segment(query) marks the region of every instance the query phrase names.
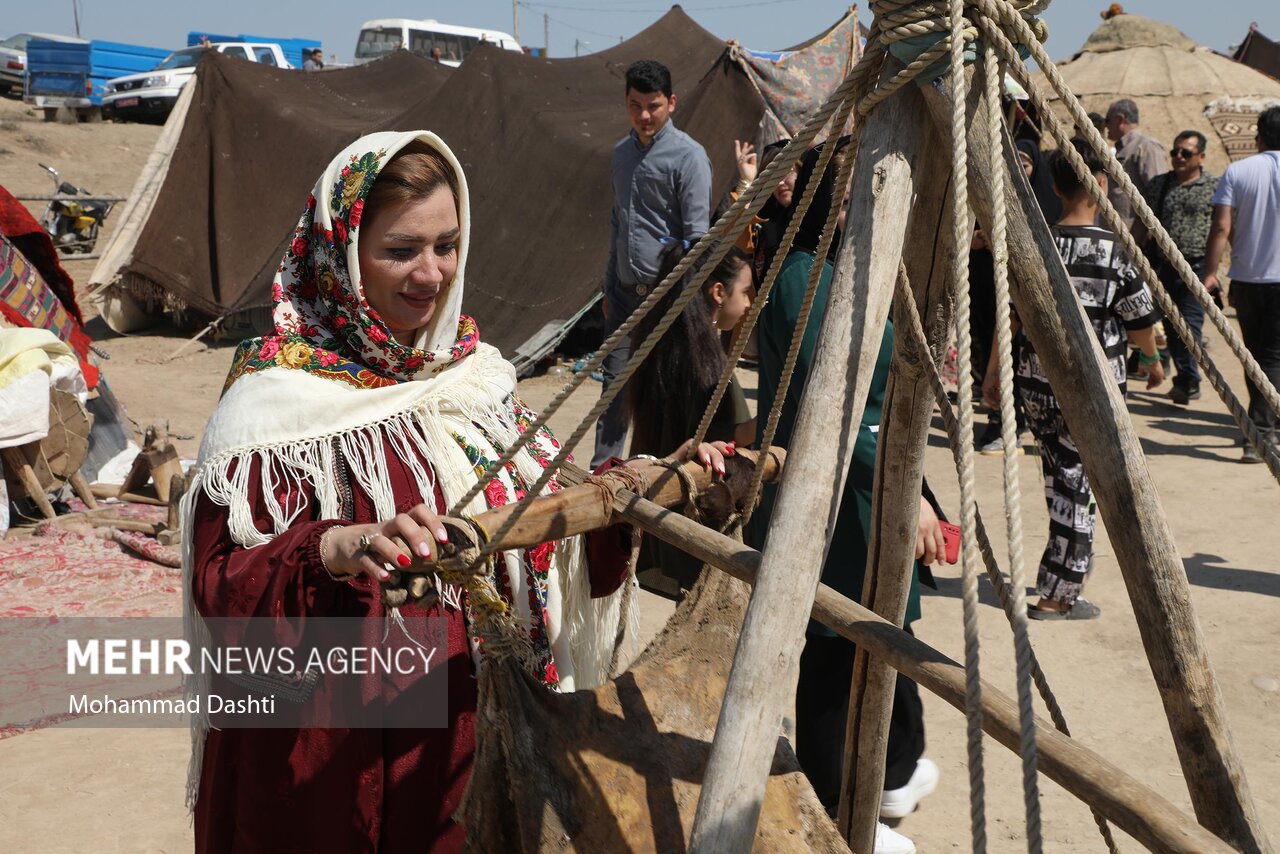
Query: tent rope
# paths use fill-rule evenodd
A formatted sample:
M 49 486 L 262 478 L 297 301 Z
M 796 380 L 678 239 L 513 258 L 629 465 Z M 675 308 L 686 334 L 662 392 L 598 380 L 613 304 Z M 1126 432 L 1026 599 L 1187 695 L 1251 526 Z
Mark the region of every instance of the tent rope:
M 1258 452 L 1275 479 L 1280 482 L 1280 455 L 1264 438 L 1199 340 L 1194 336 L 1147 259 L 1088 170 L 1059 119 L 1049 109 L 1022 62 L 1009 59 L 1018 55 L 1015 46 L 991 18 L 1004 15 L 1004 3 L 993 0 L 974 0 L 990 18 L 979 18 L 979 24 L 995 47 L 1011 65 L 1015 75 L 1041 113 L 1059 149 L 1063 152 L 1099 207 L 1103 217 L 1150 288 L 1163 313 L 1192 354 L 1247 439 Z M 1038 44 L 1025 45 L 1093 149 L 1104 160 L 1110 179 L 1120 187 L 1160 248 L 1217 327 L 1234 356 L 1240 360 L 1246 374 L 1274 410 L 1280 412 L 1280 396 L 1188 263 L 1112 154 L 1051 61 Z M 1003 18 L 1017 30 L 1020 21 Z M 1014 32 L 1019 39 L 1025 39 L 1026 32 Z
M 515 457 L 585 379 L 671 288 L 682 279 L 689 267 L 710 252 L 712 257 L 703 267 L 698 287 L 690 286 L 681 291 L 667 313 L 647 338 L 639 343 L 623 370 L 579 424 L 535 483 L 483 550 L 482 558 L 501 550 L 503 538 L 518 521 L 564 463 L 575 446 L 625 386 L 626 382 L 660 340 L 694 295 L 700 293 L 700 285 L 730 249 L 733 241 L 722 239 L 729 227 L 740 220 L 747 221 L 762 207 L 772 191 L 839 107 L 843 107 L 866 76 L 865 63 L 860 63 L 828 100 L 758 178 L 759 187 L 753 192 L 743 194 L 698 242 L 665 279 L 606 341 L 584 369 L 562 389 L 538 418 L 492 463 L 463 498 L 456 502 L 449 514 L 456 515 L 481 493 L 484 487 Z
M 801 307 L 788 349 L 779 382 L 760 443 L 760 452 L 767 455 L 772 446 L 796 367 L 828 252 L 834 239 L 836 224 L 842 205 L 836 203 L 833 198 L 814 257 Z M 745 505 L 744 524 L 750 520 L 763 486 L 764 466 L 757 466 L 754 470 Z M 833 196 L 848 184 L 856 157 L 856 151 L 849 151 L 842 159 L 835 182 Z M 825 172 L 837 146 L 833 144 L 824 147 L 815 165 L 810 182 L 815 188 Z M 841 118 L 846 119 L 854 104 L 851 98 L 842 111 Z M 799 211 L 790 224 L 798 227 L 802 217 Z M 775 257 L 775 262 L 780 269 L 783 260 Z
M 796 203 L 795 211 L 785 229 L 778 248 L 771 260 L 766 276 L 743 321 L 741 331 L 736 337 L 725 366 L 695 431 L 692 444 L 695 448 L 704 441 L 730 383 L 735 375 L 736 367 L 771 293 L 782 266 L 794 243 L 794 239 L 812 201 L 813 193 L 806 191 Z M 842 127 L 850 112 L 847 103 L 836 120 L 836 127 Z M 753 498 L 747 501 L 748 508 L 755 502 Z M 805 189 L 812 191 L 813 185 Z M 789 377 L 790 371 L 783 371 Z
M 960 407 L 960 439 L 963 458 L 960 477 L 962 545 L 962 601 L 966 682 L 965 693 L 972 849 L 980 854 L 986 851 L 985 796 L 980 668 L 980 640 L 978 630 L 978 604 L 976 528 L 976 484 L 973 448 L 973 413 L 971 405 Z M 950 0 L 950 69 L 947 83 L 952 107 L 950 127 L 952 163 L 952 286 L 956 297 L 955 320 L 958 337 L 958 361 L 966 365 L 971 357 L 969 274 L 968 253 L 961 250 L 971 238 L 972 225 L 969 211 L 965 101 L 964 37 L 965 25 L 963 0 Z M 963 401 L 972 400 L 972 377 L 969 371 L 960 371 L 958 396 Z
M 1015 608 L 1011 586 L 999 568 L 994 549 L 979 508 L 975 514 L 978 545 L 988 578 L 1009 622 L 1013 621 Z M 937 365 L 932 358 L 925 358 L 925 362 L 958 475 L 963 467 L 963 454 L 959 436 L 958 415 L 948 396 Z M 928 343 L 905 270 L 898 282 L 896 297 L 896 330 L 913 337 L 915 349 L 928 352 Z M 1056 729 L 1066 735 L 1071 734 L 1065 715 L 1039 662 L 1033 646 L 1028 643 L 1028 651 L 1031 677 Z M 1118 849 L 1106 820 L 1097 810 L 1091 808 L 1095 821 L 1111 854 L 1118 854 Z
M 1038 854 L 1042 849 L 1031 667 L 1031 646 L 1029 637 L 1020 488 L 1014 382 L 1013 351 L 1008 271 L 1007 212 L 1004 188 L 1006 176 L 1002 154 L 1003 117 L 1000 111 L 1001 68 L 988 41 L 983 47 L 982 64 L 985 93 L 986 142 L 991 165 L 993 208 L 990 230 L 994 276 L 1005 512 L 1008 555 L 1013 600 L 1010 613 L 1016 660 L 1016 690 L 1019 708 L 1020 741 L 1027 836 L 1030 850 Z M 965 247 L 958 245 L 955 252 L 963 252 Z

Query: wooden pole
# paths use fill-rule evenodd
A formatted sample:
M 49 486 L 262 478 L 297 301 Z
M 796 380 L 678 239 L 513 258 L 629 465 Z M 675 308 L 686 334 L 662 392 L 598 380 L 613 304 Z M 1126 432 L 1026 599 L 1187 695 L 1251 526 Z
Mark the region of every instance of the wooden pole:
M 1232 849 L 1152 789 L 1044 721 L 1037 718 L 1037 740 L 1041 771 L 1083 802 L 1092 806 L 1151 851 L 1184 854 L 1228 854 Z M 865 608 L 820 584 L 812 609 L 812 617 L 906 675 L 962 712 L 965 705 L 963 666 Z M 761 553 L 673 512 L 620 492 L 618 507 L 620 517 L 747 583 L 758 584 L 764 579 Z M 984 731 L 1015 753 L 1020 747 L 1020 725 L 1016 701 L 984 681 L 982 690 Z
M 804 630 L 839 505 L 893 293 L 914 191 L 913 170 L 928 130 L 917 87 L 906 87 L 870 115 L 861 130 L 848 215 L 849 228 L 833 277 L 813 368 L 806 384 L 791 441 L 789 460 L 768 531 L 768 544 L 758 584 L 749 603 L 727 687 L 694 822 L 689 851 L 701 854 L 750 850 L 784 709 L 793 693 Z M 826 520 L 825 535 L 815 537 L 817 520 Z
M 1243 852 L 1271 852 L 1228 728 L 1224 705 L 1192 604 L 1186 574 L 1125 404 L 1021 170 L 1011 142 L 1004 137 L 1006 167 L 1012 178 L 1006 182 L 1008 243 L 1019 250 L 1010 253 L 1012 297 L 1019 316 L 1053 388 L 1082 459 L 1119 564 L 1152 672 L 1158 687 L 1196 815 L 1205 827 Z M 994 216 L 990 164 L 978 156 L 969 161 L 970 198 L 982 222 Z M 939 127 L 949 127 L 949 107 L 942 94 L 925 89 L 930 112 Z M 970 131 L 970 150 L 982 151 L 984 131 L 974 121 Z M 981 91 L 976 86 L 969 100 L 970 113 L 980 108 Z
M 878 438 L 870 545 L 861 602 L 894 625 L 903 625 L 913 572 L 925 449 L 934 409 L 934 393 L 926 362 L 932 354 L 913 345 L 911 335 L 895 334 L 894 358 L 888 382 Z M 839 827 L 853 851 L 873 851 L 884 781 L 889 725 L 898 674 L 882 659 L 872 659 L 860 648 L 855 656 L 843 766 L 844 775 L 838 815 Z M 951 304 L 947 294 L 952 238 L 943 224 L 949 222 L 948 176 L 950 169 L 936 138 L 930 141 L 939 154 L 922 162 L 919 189 L 908 226 L 907 245 L 915 249 L 903 258 L 922 314 L 934 330 L 949 330 Z
M 523 548 L 607 527 L 619 521 L 613 515 L 613 497 L 631 481 L 616 473 L 590 477 L 575 466 L 567 466 L 566 481 L 579 481 L 586 476 L 586 482 L 548 495 L 538 497 L 503 538 L 502 548 Z M 687 499 L 685 477 L 701 494 L 721 480 L 698 462 L 683 463 L 684 475 L 677 475 L 669 468 L 651 461 L 636 460 L 627 465 L 627 475 L 637 477 L 646 485 L 645 497 L 659 506 L 672 507 L 683 505 Z M 777 482 L 785 465 L 786 450 L 778 448 L 771 450 L 761 463 L 758 451 L 739 449 L 735 455 L 751 465 L 764 465 L 764 482 Z M 483 531 L 500 530 L 518 505 L 508 504 L 478 514 L 472 518 Z M 436 571 L 442 565 L 450 565 L 451 557 L 440 560 L 424 561 L 416 557 L 407 572 Z M 733 457 L 725 461 L 729 469 L 729 478 L 752 479 L 746 467 L 736 470 Z M 456 523 L 455 528 L 465 537 L 471 527 Z

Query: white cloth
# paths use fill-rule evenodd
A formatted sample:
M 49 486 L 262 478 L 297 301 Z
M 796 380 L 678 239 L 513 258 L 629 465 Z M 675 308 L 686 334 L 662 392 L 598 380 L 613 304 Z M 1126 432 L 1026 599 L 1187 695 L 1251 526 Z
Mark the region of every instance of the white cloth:
M 1230 278 L 1249 282 L 1280 283 L 1280 150 L 1269 150 L 1230 164 L 1224 173 L 1212 200 L 1213 205 L 1228 205 L 1234 210 L 1234 232 L 1231 243 Z
M 49 428 L 50 388 L 76 394 L 82 404 L 87 400 L 88 390 L 78 361 L 71 349 L 51 332 L 41 328 L 0 328 L 0 447 L 13 447 L 40 440 L 47 436 Z
M 24 374 L 0 389 L 0 448 L 18 446 L 44 439 L 49 433 L 50 385 L 49 375 L 40 370 L 33 370 Z

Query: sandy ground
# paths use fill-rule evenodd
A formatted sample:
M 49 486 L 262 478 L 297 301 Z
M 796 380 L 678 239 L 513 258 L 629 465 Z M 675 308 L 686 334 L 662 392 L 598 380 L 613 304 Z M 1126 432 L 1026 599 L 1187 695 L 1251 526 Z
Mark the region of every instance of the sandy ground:
M 1160 393 L 1132 393 L 1130 409 L 1185 564 L 1202 632 L 1207 640 L 1232 732 L 1264 825 L 1280 835 L 1280 743 L 1274 735 L 1280 722 L 1280 668 L 1275 655 L 1280 633 L 1280 565 L 1272 539 L 1280 513 L 1280 490 L 1261 466 L 1240 466 L 1237 433 L 1220 401 L 1205 398 L 1183 411 L 1165 403 Z M 181 802 L 188 750 L 187 733 L 179 730 L 51 730 L 0 741 L 0 851 L 178 851 L 191 847 L 190 828 Z M 1102 533 L 1089 597 L 1105 610 L 1101 621 L 1086 623 L 1032 623 L 1035 647 L 1077 738 L 1189 813 L 1190 802 L 1112 548 Z M 103 372 L 138 424 L 167 423 L 184 454 L 194 455 L 204 423 L 214 407 L 232 351 L 229 344 L 197 345 L 175 360 L 167 358 L 186 340 L 173 328 L 133 337 L 117 337 L 95 319 L 89 329 L 110 357 Z M 64 125 L 43 123 L 12 100 L 0 99 L 0 182 L 15 193 L 48 191 L 48 181 L 34 163 L 48 157 L 73 181 L 105 193 L 127 193 L 159 129 L 135 125 Z M 943 769 L 940 789 L 898 827 L 925 852 L 969 849 L 969 809 L 963 715 L 926 693 L 928 753 Z M 1025 840 L 1019 765 L 1015 756 L 988 738 L 985 751 L 989 849 L 994 852 L 1023 850 Z M 1043 832 L 1048 852 L 1079 852 L 1103 850 L 1086 808 L 1042 775 Z M 963 657 L 958 573 L 939 572 L 941 590 L 924 598 L 925 618 L 915 626 L 918 636 L 956 660 Z M 983 676 L 1012 696 L 1014 690 L 1012 637 L 988 587 L 984 586 L 980 622 Z M 1020 464 L 1028 561 L 1033 572 L 1047 528 L 1038 458 L 1026 455 Z M 953 517 L 958 515 L 958 490 L 944 436 L 935 429 L 926 458 L 930 482 Z M 1000 460 L 978 458 L 978 490 L 1003 561 Z M 590 382 L 552 421 L 557 433 L 566 438 L 599 391 Z M 566 378 L 543 376 L 522 383 L 521 392 L 534 407 L 545 404 Z M 671 611 L 670 603 L 647 596 L 643 602 L 646 633 L 656 632 Z M 1240 371 L 1228 365 L 1226 374 L 1243 395 Z M 88 263 L 71 269 L 78 281 L 88 280 Z M 1226 348 L 1216 339 L 1211 352 L 1225 362 Z M 1125 851 L 1140 847 L 1121 837 Z M 590 434 L 579 456 L 589 456 Z

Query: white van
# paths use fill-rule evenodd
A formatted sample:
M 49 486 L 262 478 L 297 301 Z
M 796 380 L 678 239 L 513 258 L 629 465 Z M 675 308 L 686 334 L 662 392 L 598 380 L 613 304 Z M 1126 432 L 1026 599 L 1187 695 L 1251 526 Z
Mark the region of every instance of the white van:
M 421 20 L 393 18 L 369 20 L 362 25 L 355 52 L 355 65 L 378 59 L 403 48 L 425 58 L 437 58 L 445 64 L 456 68 L 479 43 L 488 42 L 499 48 L 520 52 L 522 48 L 513 36 L 499 31 L 443 24 L 433 19 Z

